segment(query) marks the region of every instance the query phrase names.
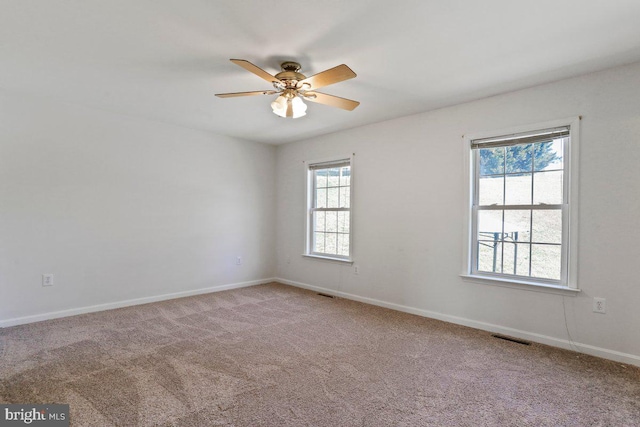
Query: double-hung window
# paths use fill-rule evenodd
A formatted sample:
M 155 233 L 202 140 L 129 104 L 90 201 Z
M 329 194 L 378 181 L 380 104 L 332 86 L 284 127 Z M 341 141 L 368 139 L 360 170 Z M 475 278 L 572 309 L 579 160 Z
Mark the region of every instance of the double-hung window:
M 307 240 L 306 255 L 349 261 L 351 256 L 351 158 L 308 164 L 307 172 L 308 184 Z
M 570 235 L 570 147 L 572 136 L 570 124 L 520 133 L 470 140 L 472 169 L 471 222 L 471 232 L 469 272 L 472 276 L 535 284 L 570 287 L 569 277 Z

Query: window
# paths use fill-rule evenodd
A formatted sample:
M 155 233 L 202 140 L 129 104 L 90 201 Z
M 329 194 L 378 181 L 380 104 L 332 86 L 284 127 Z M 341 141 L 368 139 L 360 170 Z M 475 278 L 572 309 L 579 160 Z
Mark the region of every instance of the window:
M 552 286 L 575 287 L 569 281 L 570 233 L 570 146 L 572 137 L 571 124 L 538 130 L 486 138 L 470 139 L 472 172 L 471 205 L 471 228 L 469 272 L 472 276 Z
M 308 199 L 307 240 L 306 255 L 349 261 L 351 254 L 351 164 L 351 158 L 333 161 L 309 164 L 307 169 L 309 195 Z

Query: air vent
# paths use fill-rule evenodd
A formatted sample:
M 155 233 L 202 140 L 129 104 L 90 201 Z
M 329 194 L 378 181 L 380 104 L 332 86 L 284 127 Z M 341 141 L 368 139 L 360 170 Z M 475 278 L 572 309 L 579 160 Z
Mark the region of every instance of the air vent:
M 511 337 L 498 334 L 493 334 L 492 337 L 493 337 L 507 341 L 529 346 L 531 343 L 527 341 Z
M 336 298 L 332 295 L 322 293 L 317 293 L 317 295 L 329 298 Z

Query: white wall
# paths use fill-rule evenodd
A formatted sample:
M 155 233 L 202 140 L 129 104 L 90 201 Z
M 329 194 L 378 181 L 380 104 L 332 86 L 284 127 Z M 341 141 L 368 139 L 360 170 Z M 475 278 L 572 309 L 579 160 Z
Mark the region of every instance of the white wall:
M 289 283 L 326 289 L 360 299 L 491 330 L 495 330 L 569 348 L 567 328 L 576 349 L 640 365 L 640 275 L 637 268 L 640 257 L 640 64 L 623 67 L 447 108 L 336 133 L 279 147 L 277 152 L 278 222 L 278 276 Z M 475 283 L 460 278 L 463 248 L 464 186 L 468 176 L 463 168 L 462 135 L 548 121 L 581 115 L 578 283 L 582 293 L 572 296 Z M 356 152 L 354 166 L 353 247 L 360 274 L 354 276 L 352 266 L 300 257 L 304 244 L 305 203 L 302 161 L 341 155 Z M 607 314 L 592 313 L 592 297 L 607 298 Z
M 0 94 L 0 326 L 16 323 L 16 318 L 116 302 L 263 279 L 273 277 L 276 263 L 273 248 L 275 244 L 275 147 L 269 146 L 107 112 L 7 94 Z M 48 288 L 41 287 L 42 273 L 55 274 L 55 286 Z M 244 258 L 241 267 L 235 264 L 236 255 Z
M 276 148 L 151 121 L 91 109 L 0 93 L 0 327 L 53 312 L 266 279 L 276 275 L 276 246 L 279 277 L 289 283 L 317 287 L 402 309 L 568 347 L 568 337 L 583 351 L 640 364 L 640 281 L 635 266 L 640 258 L 640 102 L 640 63 L 444 109 L 358 128 Z M 582 291 L 576 297 L 475 283 L 461 279 L 464 182 L 462 135 L 552 120 L 582 114 L 581 134 L 578 283 Z M 303 161 L 341 155 L 356 152 L 354 167 L 354 250 L 360 274 L 354 276 L 352 266 L 303 258 L 305 210 Z M 592 297 L 606 297 L 608 314 L 592 314 Z M 42 273 L 55 273 L 55 286 L 46 289 L 40 286 Z M 243 266 L 234 265 L 237 255 L 243 256 Z

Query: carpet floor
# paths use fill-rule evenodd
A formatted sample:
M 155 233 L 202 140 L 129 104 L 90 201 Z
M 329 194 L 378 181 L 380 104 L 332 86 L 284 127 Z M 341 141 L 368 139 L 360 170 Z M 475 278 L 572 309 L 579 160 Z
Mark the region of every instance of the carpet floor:
M 634 367 L 538 344 L 528 346 L 494 338 L 486 332 L 337 298 L 333 299 L 308 291 L 275 283 L 0 329 L 0 402 L 5 403 L 69 403 L 73 426 L 515 426 L 640 426 L 640 368 Z

